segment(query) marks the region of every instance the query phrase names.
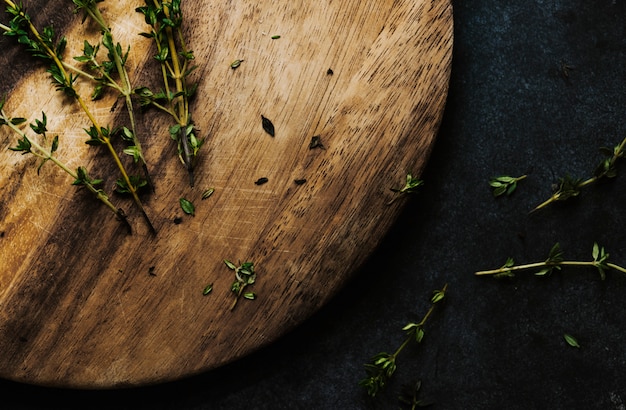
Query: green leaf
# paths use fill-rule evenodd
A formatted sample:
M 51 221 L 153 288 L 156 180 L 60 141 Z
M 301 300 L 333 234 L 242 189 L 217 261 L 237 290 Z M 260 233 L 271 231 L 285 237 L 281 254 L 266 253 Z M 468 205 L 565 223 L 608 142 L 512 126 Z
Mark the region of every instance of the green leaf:
M 32 146 L 29 140 L 26 136 L 25 137 L 24 135 L 22 139 L 18 140 L 18 144 L 14 147 L 10 147 L 9 150 L 15 151 L 17 152 L 21 152 L 24 154 L 30 153 L 31 151 Z
M 16 126 L 21 124 L 27 121 L 25 118 L 17 117 L 15 118 L 13 118 L 10 120 L 11 124 L 16 125 Z
M 425 334 L 425 333 L 422 327 L 421 327 L 416 330 L 415 339 L 417 343 L 421 343 Z
M 598 261 L 598 260 L 600 256 L 600 248 L 598 244 L 594 242 L 592 253 L 592 254 L 594 261 Z
M 144 178 L 140 176 L 136 175 L 130 175 L 129 178 L 133 188 L 136 191 L 147 186 L 149 182 Z M 116 180 L 115 191 L 120 194 L 128 194 L 132 192 L 125 179 L 120 178 Z
M 192 202 L 186 199 L 181 197 L 179 200 L 180 205 L 182 209 L 186 214 L 194 216 L 195 214 L 195 207 Z
M 441 291 L 434 291 L 431 299 L 431 303 L 434 304 L 435 304 L 441 301 L 445 298 L 445 292 Z
M 236 268 L 235 264 L 234 264 L 228 260 L 224 260 L 224 262 L 228 268 L 232 270 L 236 270 Z
M 137 163 L 141 158 L 141 152 L 137 146 L 130 146 L 123 150 L 125 154 L 133 157 L 135 163 Z
M 255 300 L 257 296 L 256 295 L 254 292 L 247 292 L 243 295 L 245 299 L 251 300 Z
M 207 295 L 212 292 L 213 288 L 213 283 L 209 284 L 203 289 L 203 295 Z
M 202 195 L 202 200 L 208 199 L 214 192 L 215 190 L 214 188 L 210 188 L 206 190 L 205 190 Z
M 58 149 L 59 143 L 59 139 L 58 135 L 54 137 L 51 147 L 51 154 L 55 153 Z
M 563 335 L 566 342 L 569 346 L 577 348 L 580 348 L 580 346 L 576 338 L 573 336 L 569 334 L 566 333 Z

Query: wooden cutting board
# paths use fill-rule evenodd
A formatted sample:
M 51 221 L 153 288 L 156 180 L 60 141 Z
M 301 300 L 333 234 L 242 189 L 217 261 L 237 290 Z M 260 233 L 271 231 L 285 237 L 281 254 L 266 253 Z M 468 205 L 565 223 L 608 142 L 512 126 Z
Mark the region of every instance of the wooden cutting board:
M 134 233 L 129 236 L 111 212 L 85 192 L 71 185 L 72 179 L 49 163 L 37 175 L 35 159 L 8 150 L 17 139 L 6 127 L 0 128 L 0 377 L 29 383 L 76 388 L 108 388 L 158 383 L 210 370 L 243 356 L 279 338 L 319 309 L 348 281 L 395 221 L 405 200 L 395 200 L 391 188 L 402 188 L 407 174 L 421 175 L 442 118 L 449 80 L 453 29 L 450 0 L 292 0 L 184 1 L 185 32 L 199 68 L 192 74 L 200 85 L 191 112 L 206 141 L 196 168 L 196 185 L 192 189 L 167 131 L 170 120 L 154 110 L 140 114 L 140 130 L 157 191 L 142 197 L 158 233 L 152 235 L 129 199 L 113 196 L 129 216 Z M 85 164 L 110 188 L 117 176 L 107 156 L 85 144 L 87 120 L 53 89 L 43 67 L 23 58 L 23 49 L 2 38 L 2 91 L 8 94 L 5 111 L 33 121 L 46 111 L 50 133 L 60 135 L 58 157 L 74 166 Z M 147 30 L 142 16 L 133 10 L 143 2 L 107 1 L 100 4 L 119 42 L 132 45 L 128 62 L 134 85 L 156 81 L 151 41 L 137 35 Z M 83 38 L 97 39 L 97 33 L 73 14 L 71 1 L 24 1 L 38 26 L 52 24 L 69 39 L 67 56 L 82 54 Z M 240 300 L 232 311 L 234 274 L 222 260 L 254 262 L 257 300 Z M 115 106 L 116 96 L 109 95 L 102 101 L 90 103 L 102 124 L 125 122 L 124 110 Z M 195 217 L 184 213 L 178 202 L 182 196 L 196 205 Z M 275 127 L 274 138 L 263 131 L 261 116 L 269 118 Z M 319 136 L 324 147 L 309 148 L 313 137 Z M 214 188 L 212 197 L 201 200 L 204 190 Z M 212 282 L 214 291 L 203 296 L 203 288 Z M 236 70 L 229 66 L 235 59 L 244 60 Z M 260 178 L 267 178 L 265 185 L 254 184 Z

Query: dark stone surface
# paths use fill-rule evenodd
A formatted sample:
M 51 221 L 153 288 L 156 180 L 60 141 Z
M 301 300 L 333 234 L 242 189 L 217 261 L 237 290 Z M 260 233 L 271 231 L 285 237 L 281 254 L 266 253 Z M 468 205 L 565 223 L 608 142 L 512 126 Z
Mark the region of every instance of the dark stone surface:
M 523 274 L 508 282 L 473 276 L 475 270 L 499 267 L 509 255 L 519 262 L 542 261 L 554 242 L 560 242 L 568 259 L 589 260 L 594 240 L 606 247 L 613 262 L 626 266 L 626 184 L 624 176 L 587 188 L 578 199 L 529 216 L 529 210 L 549 196 L 552 184 L 561 176 L 587 177 L 602 158 L 597 147 L 617 145 L 626 135 L 626 3 L 621 0 L 571 1 L 522 0 L 472 0 L 455 2 L 455 50 L 450 94 L 443 125 L 425 176 L 426 187 L 410 201 L 397 225 L 352 282 L 329 305 L 295 331 L 268 348 L 224 368 L 175 383 L 133 390 L 97 392 L 52 390 L 0 381 L 0 408 L 15 409 L 287 409 L 395 409 L 401 385 L 422 379 L 422 397 L 433 400 L 437 409 L 626 409 L 626 276 L 612 273 L 602 282 L 594 270 L 568 268 L 545 279 Z M 401 327 L 426 313 L 430 292 L 446 283 L 450 284 L 447 303 L 427 323 L 424 343 L 408 347 L 398 359 L 398 370 L 385 393 L 375 400 L 369 399 L 357 384 L 364 375 L 363 364 L 376 352 L 394 350 L 405 339 Z M 527 175 L 512 197 L 493 199 L 486 181 L 496 174 Z M 562 335 L 570 333 L 580 341 L 580 350 L 567 345 Z

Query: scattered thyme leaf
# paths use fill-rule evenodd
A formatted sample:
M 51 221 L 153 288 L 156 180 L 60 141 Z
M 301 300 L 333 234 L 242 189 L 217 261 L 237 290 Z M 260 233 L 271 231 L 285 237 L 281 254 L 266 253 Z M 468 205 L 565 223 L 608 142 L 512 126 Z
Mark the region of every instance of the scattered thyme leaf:
M 282 37 L 279 35 L 275 35 L 270 38 L 274 40 L 276 39 L 280 39 Z
M 270 180 L 266 177 L 261 177 L 255 181 L 255 185 L 259 185 L 259 186 L 264 184 L 268 182 Z
M 201 199 L 204 200 L 208 199 L 211 195 L 212 196 L 215 190 L 214 188 L 210 188 L 206 190 L 205 190 L 202 195 Z
M 195 208 L 194 204 L 190 201 L 186 199 L 181 197 L 179 200 L 180 206 L 183 211 L 187 214 L 193 216 L 195 216 Z
M 579 348 L 581 347 L 579 343 L 575 337 L 567 333 L 566 332 L 563 336 L 567 344 L 572 347 Z
M 275 128 L 273 124 L 269 119 L 262 115 L 261 114 L 262 122 L 262 126 L 266 133 L 273 137 L 275 136 Z
M 314 149 L 316 148 L 325 149 L 325 148 L 321 140 L 321 136 L 319 135 L 315 135 L 317 136 L 313 136 L 309 144 L 309 149 Z
M 213 288 L 213 283 L 209 284 L 203 289 L 203 290 L 202 294 L 206 296 L 207 295 L 212 292 Z
M 230 64 L 230 68 L 234 70 L 238 68 L 244 60 L 240 59 L 236 59 Z

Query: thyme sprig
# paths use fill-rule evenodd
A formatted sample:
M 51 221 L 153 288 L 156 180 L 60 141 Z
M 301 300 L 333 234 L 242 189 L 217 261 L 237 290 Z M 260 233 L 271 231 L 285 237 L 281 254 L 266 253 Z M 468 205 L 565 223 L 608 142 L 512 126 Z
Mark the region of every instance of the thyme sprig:
M 179 158 L 189 173 L 189 181 L 192 188 L 194 184 L 194 169 L 199 151 L 205 140 L 197 138 L 197 129 L 191 118 L 190 109 L 190 101 L 195 92 L 197 85 L 189 82 L 189 75 L 197 68 L 191 65 L 195 57 L 192 51 L 187 48 L 182 29 L 183 17 L 181 6 L 181 0 L 172 0 L 168 2 L 157 0 L 146 0 L 146 6 L 139 7 L 135 10 L 144 15 L 146 24 L 150 27 L 150 31 L 139 34 L 143 36 L 154 40 L 157 52 L 154 57 L 160 64 L 163 87 L 163 91 L 155 92 L 147 87 L 139 87 L 134 91 L 139 97 L 141 106 L 153 106 L 167 113 L 174 119 L 175 123 L 169 130 L 172 139 L 177 142 Z
M 403 187 L 399 188 L 390 188 L 390 190 L 396 194 L 393 199 L 390 200 L 386 205 L 390 205 L 394 202 L 400 197 L 407 195 L 413 194 L 417 192 L 418 188 L 424 184 L 424 181 L 412 176 L 412 174 L 408 173 L 405 178 L 405 182 Z
M 599 150 L 607 156 L 596 166 L 592 177 L 586 179 L 567 176 L 560 178 L 558 183 L 551 197 L 534 208 L 531 212 L 534 212 L 544 208 L 553 203 L 563 201 L 577 196 L 581 193 L 582 189 L 599 181 L 605 179 L 610 179 L 615 178 L 618 174 L 617 162 L 626 156 L 626 138 L 624 138 L 621 143 L 611 148 L 604 147 Z
M 241 263 L 237 266 L 229 260 L 224 260 L 224 262 L 228 268 L 234 271 L 235 275 L 235 279 L 232 283 L 231 287 L 231 291 L 236 295 L 230 309 L 232 311 L 241 297 L 250 300 L 256 299 L 256 293 L 252 292 L 243 292 L 247 287 L 253 285 L 257 279 L 253 262 L 247 262 Z
M 444 300 L 448 286 L 446 283 L 441 290 L 435 290 L 430 300 L 431 304 L 430 308 L 420 322 L 416 323 L 412 322 L 404 326 L 402 330 L 406 332 L 407 336 L 404 342 L 398 348 L 395 352 L 391 354 L 384 352 L 379 353 L 373 356 L 370 363 L 365 364 L 365 369 L 368 376 L 359 382 L 359 385 L 365 388 L 369 396 L 374 397 L 385 388 L 388 382 L 395 372 L 397 368 L 396 362 L 399 355 L 413 340 L 419 345 L 422 341 L 425 334 L 424 327 L 427 321 L 434 311 L 436 305 Z
M 26 118 L 12 118 L 7 115 L 4 110 L 5 101 L 3 99 L 0 103 L 0 126 L 8 126 L 19 138 L 16 146 L 8 148 L 16 152 L 21 152 L 22 155 L 31 154 L 41 160 L 40 164 L 37 169 L 38 174 L 45 163 L 50 162 L 58 167 L 74 179 L 72 185 L 85 187 L 100 201 L 110 209 L 116 216 L 127 228 L 130 234 L 133 230 L 128 222 L 125 212 L 113 204 L 104 190 L 96 187 L 104 181 L 98 179 L 94 179 L 90 177 L 87 169 L 83 166 L 79 166 L 75 172 L 71 169 L 55 155 L 59 147 L 59 137 L 55 136 L 50 144 L 50 148 L 45 148 L 34 138 L 29 138 L 24 131 L 19 128 L 19 125 L 26 122 Z M 47 142 L 47 116 L 42 112 L 42 120 L 37 119 L 30 126 L 31 130 L 40 137 L 43 142 Z
M 121 44 L 115 41 L 109 24 L 101 12 L 97 4 L 104 0 L 74 0 L 76 14 L 81 11 L 85 14 L 83 21 L 88 18 L 97 24 L 102 34 L 101 44 L 106 48 L 108 60 L 104 61 L 98 61 L 99 44 L 91 45 L 88 41 L 84 41 L 83 55 L 74 57 L 76 61 L 89 64 L 91 70 L 96 72 L 98 76 L 89 76 L 96 84 L 93 94 L 92 99 L 100 98 L 105 87 L 111 88 L 122 94 L 129 117 L 130 128 L 123 127 L 122 137 L 129 145 L 123 152 L 133 157 L 135 163 L 140 163 L 143 169 L 145 178 L 154 191 L 154 185 L 150 176 L 140 140 L 138 136 L 132 97 L 134 91 L 126 67 L 130 46 L 124 52 Z M 118 76 L 118 82 L 113 77 L 113 71 Z
M 518 182 L 521 181 L 528 176 L 524 175 L 518 177 L 514 177 L 506 175 L 501 176 L 492 177 L 489 182 L 494 197 L 498 197 L 504 195 L 510 196 L 517 188 Z
M 474 274 L 480 276 L 490 275 L 499 278 L 509 278 L 514 277 L 516 272 L 523 271 L 534 270 L 536 276 L 543 276 L 548 275 L 555 271 L 560 271 L 564 266 L 585 267 L 594 267 L 603 281 L 606 277 L 606 271 L 613 270 L 621 272 L 626 274 L 626 268 L 620 266 L 616 264 L 608 262 L 609 255 L 604 248 L 595 242 L 592 249 L 592 261 L 568 261 L 564 260 L 563 253 L 558 242 L 551 249 L 545 261 L 527 264 L 515 265 L 513 258 L 508 258 L 503 266 L 498 269 L 479 271 Z
M 101 126 L 88 106 L 76 89 L 74 85 L 79 76 L 67 70 L 62 61 L 67 42 L 65 36 L 56 41 L 54 29 L 50 26 L 45 26 L 41 32 L 33 25 L 31 18 L 25 11 L 22 5 L 18 5 L 10 0 L 4 0 L 7 13 L 12 16 L 9 29 L 5 34 L 16 38 L 19 43 L 24 44 L 33 56 L 41 59 L 49 64 L 48 72 L 56 89 L 75 101 L 90 121 L 92 125 L 87 132 L 91 138 L 87 142 L 91 145 L 104 145 L 114 161 L 129 192 L 132 196 L 136 205 L 151 231 L 157 233 L 138 195 L 137 190 L 111 142 L 111 132 L 109 128 Z

